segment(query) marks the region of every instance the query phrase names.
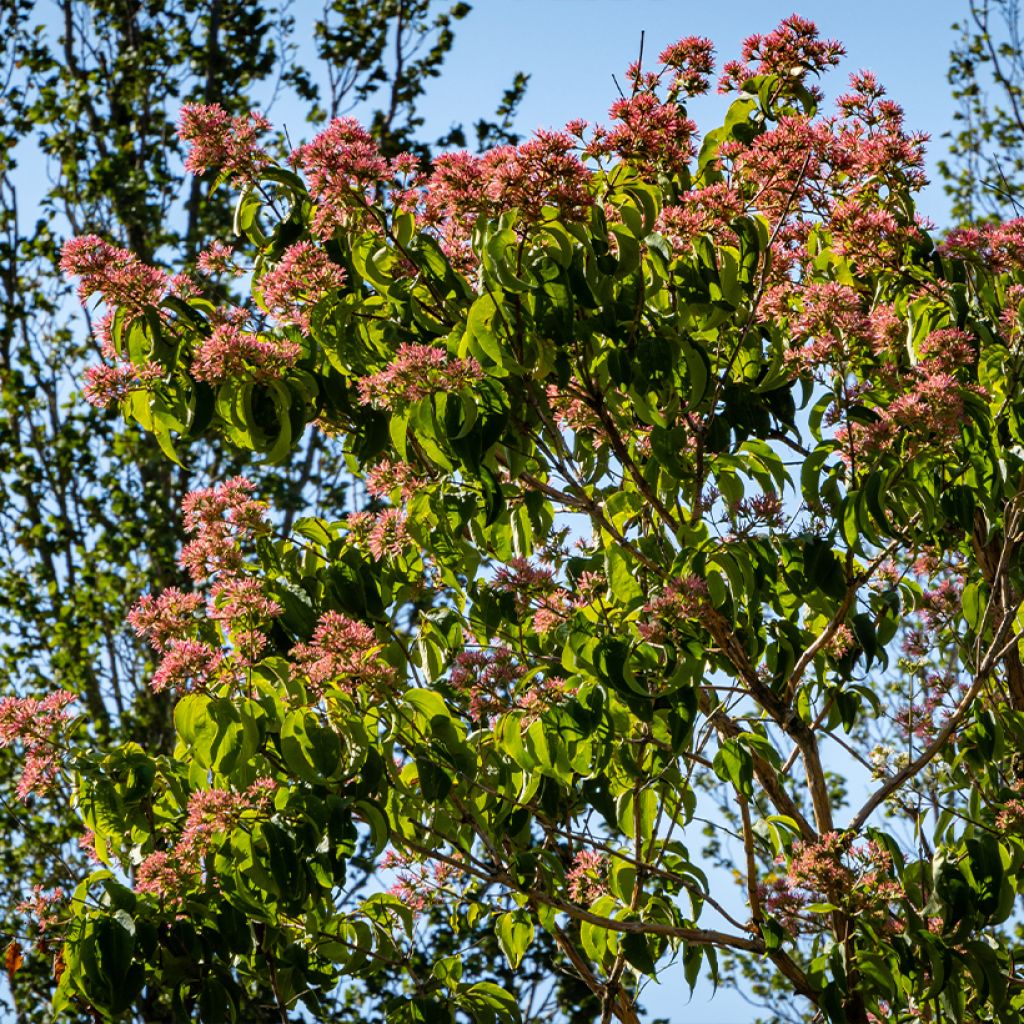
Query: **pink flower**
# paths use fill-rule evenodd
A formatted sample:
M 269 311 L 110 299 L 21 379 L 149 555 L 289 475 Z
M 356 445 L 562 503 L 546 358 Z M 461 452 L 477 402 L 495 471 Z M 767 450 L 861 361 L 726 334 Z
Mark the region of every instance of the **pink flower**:
M 662 103 L 654 93 L 644 91 L 633 96 L 615 101 L 608 114 L 616 123 L 612 128 L 596 133 L 587 149 L 588 155 L 600 157 L 613 154 L 640 167 L 649 174 L 661 169 L 673 173 L 685 167 L 693 156 L 696 125 L 675 102 Z
M 83 397 L 91 404 L 99 408 L 104 408 L 127 399 L 133 392 L 147 389 L 149 385 L 161 379 L 164 374 L 163 368 L 157 364 L 148 362 L 140 366 L 127 362 L 119 362 L 114 365 L 97 364 L 89 367 L 83 372 L 85 380 L 82 391 Z
M 213 384 L 218 384 L 233 377 L 243 378 L 251 374 L 257 379 L 277 378 L 300 357 L 301 349 L 297 343 L 285 339 L 245 332 L 235 324 L 225 323 L 215 327 L 209 337 L 204 339 L 196 352 L 191 371 L 195 378 Z
M 366 487 L 368 495 L 378 498 L 390 498 L 397 490 L 400 494 L 400 500 L 407 501 L 429 481 L 418 475 L 416 469 L 407 463 L 384 459 L 369 470 L 366 477 Z
M 483 721 L 494 715 L 507 711 L 514 705 L 512 689 L 523 673 L 510 648 L 501 646 L 490 650 L 465 650 L 456 655 L 450 675 L 451 686 L 469 699 L 468 712 L 474 720 Z
M 987 224 L 977 228 L 958 228 L 951 231 L 941 247 L 943 254 L 974 262 L 981 261 L 997 272 L 1024 267 L 1024 218 L 1018 218 L 998 224 Z
M 254 112 L 233 118 L 218 104 L 185 104 L 180 113 L 178 135 L 181 140 L 192 144 L 185 163 L 186 170 L 197 175 L 211 169 L 222 169 L 233 173 L 236 182 L 255 178 L 260 170 L 269 162 L 267 154 L 257 143 L 258 138 L 270 128 L 269 122 L 261 114 Z
M 6 747 L 18 742 L 24 747 L 24 768 L 16 792 L 20 799 L 26 799 L 30 793 L 45 794 L 59 773 L 61 753 L 55 734 L 59 733 L 70 716 L 66 708 L 77 699 L 74 694 L 59 689 L 41 699 L 9 697 L 0 701 L 0 746 Z
M 671 98 L 679 94 L 694 96 L 706 93 L 709 87 L 708 76 L 714 71 L 714 48 L 711 40 L 701 37 L 691 36 L 680 40 L 666 48 L 659 56 L 659 63 L 676 71 L 669 92 Z
M 441 155 L 435 160 L 431 174 L 425 185 L 425 218 L 427 223 L 438 225 L 446 223 L 468 230 L 477 216 L 495 217 L 514 209 L 519 211 L 524 222 L 530 224 L 539 222 L 544 207 L 556 207 L 562 219 L 581 220 L 594 202 L 589 187 L 591 175 L 576 155 L 577 141 L 567 132 L 537 131 L 533 138 L 517 146 L 500 146 L 481 156 L 475 156 L 463 151 Z
M 863 301 L 855 290 L 846 285 L 831 282 L 822 284 L 810 283 L 801 288 L 803 310 L 790 320 L 794 341 L 809 341 L 803 347 L 791 349 L 787 354 L 787 360 L 803 371 L 822 366 L 842 366 L 856 350 L 857 342 L 871 334 L 870 323 L 863 311 Z
M 211 277 L 228 273 L 235 275 L 243 274 L 243 270 L 233 263 L 234 250 L 232 246 L 216 241 L 206 249 L 199 253 L 197 260 L 197 266 L 200 272 Z
M 191 635 L 196 623 L 195 614 L 202 605 L 202 597 L 198 594 L 185 593 L 177 588 L 166 588 L 157 598 L 149 594 L 141 597 L 128 615 L 128 621 L 138 636 L 148 637 L 152 645 L 159 650 L 166 650 L 170 640 L 183 639 Z
M 72 238 L 64 244 L 60 263 L 61 269 L 68 277 L 79 277 L 78 293 L 83 302 L 92 294 L 99 293 L 109 306 L 123 308 L 133 316 L 159 305 L 169 286 L 167 275 L 157 268 L 144 265 L 131 251 L 113 246 L 93 234 Z
M 514 594 L 518 614 L 522 617 L 535 601 L 552 593 L 556 588 L 551 571 L 542 567 L 532 565 L 526 558 L 514 558 L 497 570 L 491 585 L 496 592 Z
M 543 206 L 558 207 L 560 217 L 569 220 L 580 220 L 593 202 L 588 186 L 591 176 L 575 154 L 576 142 L 565 133 L 538 130 L 531 139 L 517 146 L 502 146 L 491 150 L 482 157 L 481 166 L 484 178 L 484 195 L 494 204 L 493 213 L 517 209 L 528 223 L 540 220 Z
M 884 904 L 903 895 L 899 883 L 887 877 L 892 864 L 891 854 L 873 842 L 854 847 L 849 836 L 832 832 L 822 836 L 818 842 L 796 841 L 785 879 L 791 891 L 804 895 L 808 902 L 821 900 L 864 910 L 875 908 L 888 912 Z
M 353 117 L 335 118 L 321 134 L 292 153 L 291 160 L 306 176 L 310 191 L 317 204 L 313 222 L 314 229 L 321 238 L 330 238 L 336 229 L 365 222 L 367 206 L 375 196 L 378 187 L 390 177 L 390 166 L 372 136 Z
M 566 875 L 567 891 L 570 899 L 577 903 L 592 903 L 607 892 L 607 886 L 604 880 L 607 859 L 603 854 L 593 850 L 580 850 L 575 856 L 573 866 Z
M 102 863 L 95 846 L 95 834 L 91 831 L 87 831 L 77 840 L 79 848 L 87 857 L 90 862 L 98 864 Z
M 31 898 L 21 902 L 15 907 L 17 913 L 31 916 L 34 924 L 39 933 L 44 933 L 54 927 L 58 923 L 57 906 L 65 900 L 65 894 L 62 888 L 58 887 L 48 893 L 42 885 L 33 885 Z
M 894 215 L 890 210 L 873 207 L 856 196 L 837 203 L 833 211 L 831 221 L 836 251 L 855 258 L 864 269 L 871 269 L 884 267 L 900 258 L 906 247 L 920 242 L 922 237 L 921 227 L 915 222 L 909 222 Z
M 802 78 L 808 73 L 820 74 L 828 68 L 837 66 L 846 49 L 837 40 L 819 40 L 816 24 L 795 14 L 783 20 L 779 26 L 769 34 L 753 34 L 744 41 L 741 61 L 728 62 L 719 87 L 722 92 L 738 88 L 744 80 L 754 75 L 776 74 Z M 749 63 L 753 61 L 758 63 L 753 69 Z
M 183 501 L 184 525 L 187 531 L 194 532 L 215 526 L 225 519 L 234 526 L 251 531 L 263 525 L 266 512 L 266 504 L 252 499 L 250 496 L 254 490 L 254 484 L 244 477 L 239 476 L 230 479 L 217 486 L 190 492 Z
M 192 639 L 170 640 L 166 647 L 164 656 L 150 683 L 152 690 L 158 692 L 170 688 L 180 691 L 205 687 L 215 676 L 223 661 L 223 655 L 207 643 Z
M 388 890 L 390 894 L 397 897 L 417 914 L 431 905 L 441 903 L 445 894 L 444 887 L 452 876 L 459 874 L 458 869 L 450 864 L 443 862 L 416 864 L 410 858 L 389 850 L 382 859 L 381 868 L 385 870 L 398 870 L 397 878 Z
M 726 244 L 735 244 L 735 235 L 730 226 L 731 221 L 744 212 L 745 204 L 743 196 L 726 183 L 720 182 L 682 194 L 678 203 L 666 205 L 659 213 L 656 228 L 676 250 L 688 250 L 697 238 L 706 233 L 712 234 L 719 243 Z
M 244 792 L 235 792 L 217 788 L 194 791 L 189 797 L 186 823 L 176 847 L 183 856 L 202 857 L 212 849 L 217 836 L 231 831 L 237 827 L 245 815 L 266 812 L 277 785 L 272 779 L 260 779 Z
M 231 576 L 220 581 L 214 586 L 209 607 L 209 617 L 214 620 L 218 620 L 229 623 L 269 619 L 281 614 L 281 606 L 265 594 L 262 581 L 254 577 Z
M 289 247 L 276 266 L 262 276 L 259 282 L 266 308 L 282 322 L 296 324 L 306 331 L 310 328 L 309 314 L 304 307 L 311 307 L 341 288 L 345 281 L 345 270 L 332 262 L 324 251 L 308 242 L 299 242 Z
M 455 392 L 483 378 L 483 370 L 474 358 L 452 358 L 440 347 L 405 343 L 400 346 L 394 359 L 387 369 L 364 378 L 358 384 L 361 400 L 366 404 L 375 404 L 384 408 L 393 409 L 439 392 Z
M 266 523 L 266 504 L 250 498 L 254 486 L 244 477 L 235 477 L 215 487 L 191 492 L 183 502 L 184 524 L 187 531 L 197 536 L 182 549 L 179 561 L 197 581 L 216 573 L 237 574 L 243 563 L 241 544 L 248 539 L 266 534 L 269 529 Z
M 836 435 L 843 448 L 843 456 L 848 462 L 860 456 L 870 457 L 890 451 L 900 442 L 905 455 L 921 451 L 926 445 L 940 450 L 958 440 L 965 415 L 964 393 L 979 390 L 974 386 L 961 385 L 953 374 L 940 369 L 941 362 L 932 357 L 918 365 L 899 382 L 901 390 L 875 411 L 877 418 L 871 423 L 850 422 L 840 427 Z
M 353 695 L 363 686 L 378 697 L 389 690 L 395 681 L 394 669 L 377 656 L 381 645 L 371 627 L 334 611 L 323 614 L 309 643 L 297 644 L 291 651 L 296 663 L 306 674 L 315 688 L 322 690 L 324 685 L 330 683 Z
M 374 516 L 374 521 L 367 538 L 367 545 L 374 558 L 378 560 L 388 557 L 397 558 L 403 554 L 408 542 L 406 518 L 401 509 L 389 508 Z
M 662 594 L 648 602 L 642 610 L 644 619 L 638 624 L 638 631 L 643 638 L 653 643 L 662 643 L 669 639 L 682 620 L 699 619 L 708 603 L 708 590 L 706 582 L 697 576 L 691 575 L 669 582 Z
M 568 699 L 576 693 L 579 688 L 569 685 L 562 677 L 552 676 L 540 678 L 534 677 L 526 690 L 516 694 L 515 707 L 524 713 L 522 720 L 524 726 L 538 719 L 545 710 Z
M 174 902 L 180 902 L 184 897 L 185 893 L 199 881 L 200 871 L 194 860 L 181 855 L 177 850 L 171 853 L 163 852 L 154 852 L 144 859 L 135 872 L 134 891 L 139 894 L 147 894 Z
M 920 368 L 930 370 L 934 368 L 937 372 L 954 374 L 959 370 L 970 365 L 974 361 L 978 343 L 967 332 L 954 328 L 947 328 L 930 332 L 920 344 L 920 354 L 925 361 Z
M 505 565 L 498 568 L 491 586 L 499 592 L 519 594 L 528 591 L 540 594 L 549 593 L 554 587 L 551 571 L 543 567 L 534 566 L 526 558 L 513 558 Z

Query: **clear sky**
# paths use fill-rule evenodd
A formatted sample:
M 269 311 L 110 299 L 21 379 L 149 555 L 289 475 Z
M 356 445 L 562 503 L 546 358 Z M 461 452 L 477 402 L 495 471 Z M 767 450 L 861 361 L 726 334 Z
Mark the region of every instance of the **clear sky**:
M 930 172 L 947 147 L 940 135 L 949 129 L 954 108 L 946 81 L 949 51 L 956 35 L 950 25 L 964 14 L 967 0 L 807 0 L 798 6 L 767 0 L 552 0 L 473 0 L 474 11 L 458 26 L 455 47 L 441 79 L 434 83 L 423 109 L 430 135 L 442 133 L 452 122 L 470 122 L 492 110 L 517 69 L 532 75 L 518 124 L 521 129 L 561 126 L 573 116 L 602 121 L 616 93 L 612 78 L 637 56 L 642 31 L 646 33 L 645 51 L 652 59 L 669 43 L 685 35 L 704 35 L 715 41 L 720 63 L 738 56 L 742 40 L 751 33 L 768 31 L 794 11 L 817 22 L 824 35 L 844 41 L 848 52 L 845 63 L 822 82 L 831 97 L 845 91 L 848 73 L 864 67 L 874 71 L 893 97 L 906 108 L 908 126 L 931 134 Z M 948 207 L 940 184 L 932 185 L 921 201 L 922 212 L 943 226 Z M 689 113 L 703 126 L 713 126 L 723 106 L 718 96 L 693 103 Z

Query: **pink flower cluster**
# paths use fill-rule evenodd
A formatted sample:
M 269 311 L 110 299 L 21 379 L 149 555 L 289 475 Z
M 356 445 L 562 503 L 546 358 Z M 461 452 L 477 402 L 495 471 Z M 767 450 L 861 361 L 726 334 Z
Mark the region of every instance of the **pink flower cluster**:
M 974 263 L 980 262 L 997 272 L 1024 268 L 1024 218 L 1017 218 L 997 224 L 987 224 L 969 228 L 957 228 L 950 231 L 940 249 L 943 254 Z
M 363 378 L 358 385 L 361 400 L 366 404 L 374 404 L 387 409 L 396 409 L 438 392 L 455 392 L 482 379 L 484 374 L 478 362 L 471 357 L 463 359 L 450 357 L 444 349 L 430 345 L 404 343 L 399 348 L 394 359 L 385 370 Z
M 906 375 L 896 396 L 885 406 L 876 409 L 877 419 L 870 423 L 851 422 L 841 426 L 835 435 L 843 447 L 843 456 L 850 465 L 858 458 L 868 458 L 890 451 L 902 442 L 905 457 L 912 457 L 926 446 L 935 449 L 946 448 L 959 437 L 965 415 L 964 396 L 968 388 L 960 384 L 955 375 L 941 370 L 933 361 L 920 364 Z
M 183 503 L 185 530 L 196 535 L 181 551 L 180 562 L 197 582 L 216 573 L 237 573 L 242 567 L 242 542 L 270 532 L 266 520 L 267 505 L 252 498 L 253 484 L 244 477 L 235 477 L 215 487 L 197 490 L 188 494 Z
M 190 888 L 198 884 L 202 877 L 201 860 L 215 848 L 218 838 L 268 813 L 277 785 L 272 779 L 261 778 L 241 792 L 222 789 L 196 790 L 189 797 L 184 827 L 176 843 L 170 850 L 151 853 L 139 865 L 135 873 L 134 888 L 136 893 L 147 894 L 175 903 L 180 902 Z
M 406 502 L 419 490 L 427 484 L 427 479 L 419 474 L 418 469 L 407 463 L 385 458 L 370 469 L 367 474 L 365 483 L 367 492 L 370 496 L 378 499 L 389 498 L 397 495 L 402 502 Z
M 98 293 L 109 308 L 97 321 L 95 333 L 102 343 L 104 356 L 114 361 L 113 365 L 99 364 L 86 368 L 83 394 L 87 401 L 99 408 L 124 400 L 134 391 L 148 389 L 164 375 L 164 369 L 152 361 L 136 365 L 118 356 L 111 341 L 110 332 L 115 309 L 123 310 L 125 327 L 145 312 L 157 309 L 167 294 L 175 289 L 175 282 L 159 269 L 145 264 L 129 251 L 115 246 L 94 235 L 84 235 L 69 240 L 64 244 L 60 264 L 62 271 L 69 277 L 79 277 L 78 294 L 84 304 L 91 295 Z
M 250 373 L 257 379 L 271 379 L 280 377 L 283 371 L 294 364 L 301 354 L 301 348 L 297 343 L 281 338 L 249 332 L 232 323 L 224 323 L 216 326 L 197 348 L 191 368 L 192 375 L 197 379 L 212 384 L 219 384 L 234 377 L 244 376 Z
M 450 675 L 451 686 L 469 699 L 468 707 L 470 716 L 476 721 L 485 721 L 492 716 L 509 710 L 514 704 L 512 689 L 523 673 L 511 649 L 502 645 L 490 650 L 482 648 L 463 651 L 456 655 Z
M 353 117 L 343 117 L 332 120 L 328 127 L 310 142 L 292 152 L 291 160 L 305 175 L 312 196 L 317 203 L 313 223 L 314 230 L 321 238 L 330 238 L 336 230 L 353 224 L 362 225 L 367 219 L 367 208 L 376 196 L 378 190 L 394 173 L 391 165 L 381 153 L 375 140 Z
M 224 274 L 239 275 L 245 272 L 234 263 L 234 247 L 218 241 L 215 241 L 197 255 L 196 266 L 202 274 L 212 277 Z
M 585 398 L 569 388 L 562 388 L 556 385 L 549 385 L 546 390 L 547 396 L 555 422 L 566 427 L 575 433 L 581 433 L 592 438 L 595 449 L 600 447 L 603 441 L 603 432 L 601 422 L 595 411 Z
M 198 882 L 201 876 L 199 864 L 185 852 L 177 849 L 170 852 L 160 851 L 149 854 L 137 867 L 134 880 L 134 891 L 139 895 L 148 894 L 162 900 L 177 902 L 183 899 L 188 890 Z
M 24 768 L 17 787 L 17 796 L 24 800 L 32 793 L 42 794 L 48 790 L 58 775 L 61 763 L 61 750 L 56 737 L 70 716 L 67 707 L 77 699 L 72 693 L 58 689 L 41 699 L 8 697 L 0 701 L 0 746 L 6 747 L 19 742 L 24 749 Z
M 844 365 L 850 357 L 857 343 L 871 333 L 862 298 L 854 289 L 846 285 L 831 282 L 806 284 L 801 290 L 803 310 L 790 322 L 794 341 L 808 342 L 804 347 L 791 349 L 787 354 L 787 359 L 801 370 L 809 370 L 822 365 Z
M 575 854 L 573 865 L 566 875 L 567 893 L 572 902 L 583 904 L 591 904 L 607 892 L 605 877 L 607 866 L 607 857 L 596 850 L 581 850 Z
M 715 64 L 713 43 L 708 38 L 692 36 L 682 39 L 664 49 L 659 56 L 659 62 L 674 73 L 668 89 L 669 98 L 673 99 L 680 95 L 685 96 L 696 96 L 706 93 L 709 88 L 709 76 L 713 73 Z
M 545 567 L 533 565 L 527 558 L 514 558 L 498 568 L 490 585 L 496 592 L 513 594 L 520 614 L 530 605 L 533 600 L 551 594 L 556 588 L 552 572 Z
M 617 100 L 610 109 L 609 114 L 613 122 L 612 127 L 595 129 L 586 151 L 589 156 L 598 158 L 614 155 L 641 168 L 649 175 L 663 169 L 668 173 L 676 173 L 687 165 L 694 155 L 694 141 L 697 130 L 696 122 L 686 116 L 679 104 L 671 101 L 662 103 L 654 92 L 642 91 L 633 96 Z
M 660 595 L 648 602 L 642 610 L 642 618 L 637 627 L 642 638 L 652 643 L 663 643 L 670 639 L 682 621 L 700 618 L 708 603 L 708 588 L 705 580 L 693 575 L 671 581 Z
M 53 928 L 58 922 L 57 907 L 65 900 L 66 896 L 63 889 L 58 887 L 48 892 L 40 885 L 33 885 L 31 898 L 18 903 L 15 909 L 17 913 L 30 916 L 38 933 L 42 934 Z
M 98 364 L 88 367 L 84 372 L 83 397 L 91 404 L 99 408 L 104 408 L 127 399 L 132 392 L 147 389 L 164 376 L 163 368 L 151 361 L 139 366 L 126 361 L 118 361 L 114 365 Z
M 710 234 L 720 244 L 735 244 L 735 235 L 729 226 L 730 222 L 744 212 L 746 203 L 742 194 L 725 182 L 718 182 L 683 194 L 677 203 L 666 204 L 659 213 L 656 228 L 677 251 L 687 249 L 694 239 L 704 234 Z
M 852 846 L 849 837 L 833 832 L 822 836 L 817 843 L 798 841 L 788 866 L 787 879 L 791 888 L 804 890 L 811 896 L 842 900 L 858 888 L 868 888 L 888 899 L 897 898 L 901 893 L 898 883 L 885 877 L 892 864 L 891 855 L 872 840 L 861 846 Z
M 997 827 L 1004 833 L 1020 833 L 1024 824 L 1024 788 L 1024 782 L 1018 780 L 1012 785 L 1011 789 L 1014 795 L 1003 801 L 995 819 Z
M 157 650 L 167 651 L 173 641 L 185 639 L 193 634 L 196 623 L 196 614 L 204 603 L 200 594 L 186 593 L 175 587 L 169 587 L 156 596 L 148 594 L 142 596 L 128 614 L 128 622 L 139 637 L 146 637 Z
M 911 737 L 927 741 L 931 740 L 947 721 L 962 698 L 966 687 L 954 673 L 941 673 L 930 673 L 925 677 L 921 696 L 896 710 L 893 720 L 904 738 Z
M 785 523 L 784 508 L 781 498 L 771 493 L 767 493 L 743 499 L 730 508 L 730 514 L 746 521 L 746 529 L 761 525 L 771 528 L 779 528 Z
M 186 169 L 193 174 L 201 174 L 211 169 L 221 169 L 231 173 L 237 183 L 255 179 L 258 173 L 269 161 L 267 154 L 258 142 L 259 137 L 270 129 L 269 122 L 261 114 L 254 112 L 235 117 L 230 116 L 219 104 L 187 104 L 181 109 L 178 132 L 179 138 L 191 146 L 185 162 Z
M 224 662 L 223 653 L 207 642 L 188 638 L 171 641 L 150 682 L 153 692 L 160 692 L 169 688 L 180 690 L 205 688 L 215 679 Z
M 151 682 L 153 690 L 205 688 L 218 679 L 229 666 L 247 667 L 261 654 L 267 640 L 260 627 L 282 612 L 278 603 L 267 596 L 261 581 L 244 572 L 243 544 L 267 532 L 265 504 L 251 498 L 252 483 L 238 476 L 215 487 L 191 492 L 184 501 L 185 528 L 195 536 L 183 549 L 179 560 L 197 583 L 216 577 L 207 602 L 200 595 L 169 587 L 158 596 L 143 595 L 129 614 L 129 622 L 138 635 L 146 637 L 162 657 Z M 234 651 L 226 657 L 221 641 L 231 641 Z
M 297 666 L 306 674 L 315 692 L 321 693 L 329 684 L 353 696 L 363 687 L 377 700 L 392 690 L 396 678 L 394 669 L 378 656 L 382 646 L 372 628 L 340 613 L 329 611 L 321 617 L 310 642 L 298 644 L 292 649 L 292 656 Z
M 400 558 L 405 552 L 409 541 L 405 511 L 399 508 L 391 507 L 378 512 L 361 512 L 351 513 L 345 520 L 350 541 L 367 550 L 377 560 L 388 558 Z
M 423 184 L 426 223 L 437 225 L 450 221 L 467 226 L 480 215 L 494 217 L 513 209 L 518 209 L 527 223 L 539 222 L 544 207 L 558 207 L 560 220 L 580 220 L 594 201 L 589 189 L 590 174 L 576 155 L 578 143 L 567 132 L 539 131 L 531 139 L 517 146 L 500 146 L 479 157 L 463 151 L 440 155 L 435 161 L 431 175 Z
M 341 267 L 331 261 L 324 250 L 308 242 L 298 242 L 289 247 L 275 266 L 261 277 L 259 283 L 266 308 L 282 322 L 295 324 L 307 332 L 310 327 L 309 314 L 307 310 L 342 287 L 345 281 L 345 272 Z
M 403 904 L 418 913 L 443 901 L 449 880 L 462 873 L 456 867 L 446 862 L 418 863 L 412 858 L 389 848 L 381 859 L 380 866 L 382 870 L 396 872 L 396 879 L 388 891 L 401 900 Z
M 84 303 L 91 294 L 99 293 L 109 306 L 123 308 L 128 314 L 137 315 L 160 304 L 169 287 L 169 279 L 163 271 L 142 263 L 131 251 L 111 245 L 95 235 L 85 235 L 68 240 L 63 247 L 60 268 L 68 277 L 79 277 L 78 294 Z
M 518 689 L 515 699 L 515 709 L 523 712 L 522 722 L 524 727 L 540 718 L 544 711 L 553 706 L 564 702 L 576 694 L 578 687 L 571 685 L 559 676 L 531 677 L 528 689 Z
M 892 858 L 886 850 L 874 841 L 854 846 L 850 836 L 833 832 L 824 835 L 816 842 L 796 841 L 784 878 L 761 890 L 765 908 L 774 914 L 793 935 L 809 927 L 803 908 L 812 903 L 830 903 L 853 914 L 880 919 L 883 929 L 895 929 L 897 924 L 889 906 L 904 895 L 901 884 L 891 876 Z
M 741 60 L 728 62 L 723 69 L 724 73 L 719 86 L 721 92 L 739 88 L 745 80 L 755 75 L 775 74 L 801 79 L 809 73 L 819 75 L 829 68 L 838 65 L 846 50 L 839 41 L 819 39 L 816 24 L 795 14 L 785 19 L 772 33 L 751 35 L 743 43 Z
M 197 857 L 203 856 L 212 849 L 216 839 L 219 835 L 233 831 L 246 816 L 265 814 L 270 805 L 278 784 L 270 778 L 259 779 L 244 791 L 238 792 L 222 789 L 196 790 L 189 797 L 186 821 L 178 845 L 182 853 Z

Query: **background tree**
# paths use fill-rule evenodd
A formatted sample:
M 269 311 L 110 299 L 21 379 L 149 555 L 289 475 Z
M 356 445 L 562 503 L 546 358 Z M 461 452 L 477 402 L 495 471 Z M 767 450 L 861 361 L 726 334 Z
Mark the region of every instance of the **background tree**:
M 968 222 L 1019 215 L 1024 194 L 1024 39 L 1022 35 L 1021 12 L 1018 0 L 969 0 L 967 14 L 954 27 L 960 37 L 952 52 L 949 79 L 958 108 L 954 115 L 955 127 L 950 133 L 950 159 L 938 165 L 952 201 L 951 212 L 955 221 Z

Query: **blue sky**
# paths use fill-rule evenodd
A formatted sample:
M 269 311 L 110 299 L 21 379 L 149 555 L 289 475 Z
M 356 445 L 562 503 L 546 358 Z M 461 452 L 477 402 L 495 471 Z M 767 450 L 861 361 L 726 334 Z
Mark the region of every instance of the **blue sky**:
M 669 43 L 685 35 L 705 35 L 715 42 L 720 62 L 738 56 L 742 39 L 755 31 L 768 31 L 794 11 L 817 22 L 824 35 L 844 41 L 848 52 L 845 63 L 822 83 L 831 97 L 845 90 L 848 73 L 861 68 L 871 68 L 906 110 L 908 126 L 931 134 L 929 169 L 933 178 L 935 161 L 945 153 L 947 143 L 940 137 L 950 126 L 954 108 L 946 81 L 948 54 L 955 37 L 950 25 L 965 12 L 966 0 L 855 0 L 839 3 L 828 0 L 802 3 L 743 0 L 693 2 L 689 0 L 475 0 L 473 12 L 458 26 L 455 47 L 441 79 L 434 83 L 423 107 L 429 134 L 439 134 L 454 122 L 468 122 L 493 109 L 517 69 L 532 75 L 519 120 L 521 129 L 561 126 L 573 116 L 602 121 L 615 95 L 613 80 L 637 54 L 642 30 L 646 33 L 645 52 L 653 58 Z M 921 211 L 943 226 L 948 206 L 940 184 L 932 185 L 922 198 Z M 713 126 L 723 107 L 717 96 L 692 104 L 691 113 L 702 127 Z

